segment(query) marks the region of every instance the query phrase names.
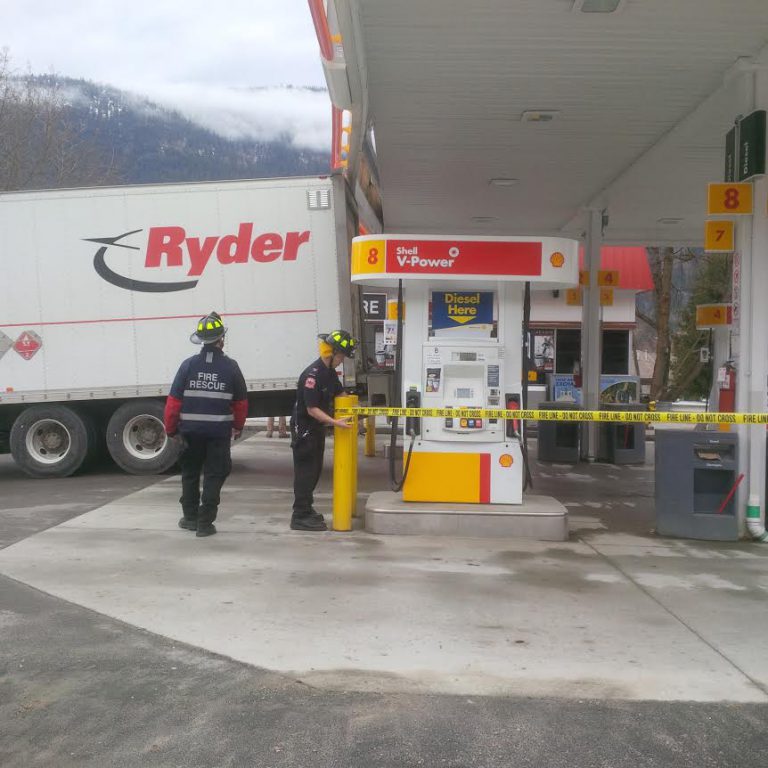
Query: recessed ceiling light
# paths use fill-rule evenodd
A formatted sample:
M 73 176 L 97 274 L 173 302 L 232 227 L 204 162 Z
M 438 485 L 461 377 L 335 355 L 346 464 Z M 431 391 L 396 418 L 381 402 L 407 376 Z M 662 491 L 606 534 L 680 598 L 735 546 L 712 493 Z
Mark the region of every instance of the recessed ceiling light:
M 624 4 L 626 0 L 575 0 L 572 9 L 574 12 L 593 13 L 612 13 L 620 9 Z
M 557 118 L 560 114 L 559 110 L 525 110 L 521 116 L 521 121 L 526 122 L 549 122 Z
M 491 185 L 499 187 L 510 187 L 515 185 L 519 183 L 519 179 L 510 177 L 499 177 L 495 178 L 491 178 L 489 182 Z
M 471 219 L 472 222 L 479 223 L 490 223 L 498 220 L 498 217 L 494 216 L 473 216 Z
M 676 217 L 664 217 L 657 219 L 657 223 L 668 225 L 674 225 L 682 222 L 684 218 Z

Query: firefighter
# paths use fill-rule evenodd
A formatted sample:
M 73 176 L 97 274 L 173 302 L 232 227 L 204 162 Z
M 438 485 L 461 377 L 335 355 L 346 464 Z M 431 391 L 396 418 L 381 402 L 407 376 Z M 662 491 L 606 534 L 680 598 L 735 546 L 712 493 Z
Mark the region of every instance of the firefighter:
M 180 499 L 183 515 L 178 524 L 180 528 L 196 532 L 196 537 L 206 537 L 216 533 L 215 521 L 220 501 L 220 491 L 231 469 L 231 440 L 240 437 L 246 419 L 248 407 L 246 384 L 238 363 L 223 353 L 224 339 L 227 329 L 215 311 L 199 320 L 196 331 L 189 337 L 193 343 L 203 345 L 202 350 L 182 363 L 174 379 L 165 407 L 164 424 L 167 435 L 180 441 L 183 447 L 179 460 L 182 479 L 182 495 Z M 202 496 L 200 492 L 201 471 L 203 475 Z
M 293 409 L 290 425 L 294 467 L 294 501 L 290 529 L 305 531 L 326 531 L 327 527 L 323 517 L 313 507 L 313 493 L 322 472 L 326 425 L 350 429 L 350 420 L 333 418 L 333 403 L 336 396 L 342 393 L 343 389 L 335 370 L 345 357 L 352 358 L 358 342 L 345 330 L 336 330 L 320 336 L 320 357 L 302 372 L 297 383 L 297 399 Z

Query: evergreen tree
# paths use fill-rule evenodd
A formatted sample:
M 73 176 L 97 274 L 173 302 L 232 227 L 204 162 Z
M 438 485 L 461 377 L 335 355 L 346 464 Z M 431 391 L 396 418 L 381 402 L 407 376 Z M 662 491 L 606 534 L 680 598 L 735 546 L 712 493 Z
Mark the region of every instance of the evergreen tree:
M 679 328 L 673 337 L 672 347 L 673 351 L 669 395 L 669 399 L 698 399 L 708 396 L 711 384 L 712 363 L 705 364 L 700 361 L 699 349 L 710 346 L 710 332 L 696 330 L 696 306 L 703 304 L 723 303 L 730 301 L 732 260 L 729 254 L 707 254 L 702 257 L 700 268 L 691 297 L 681 315 Z

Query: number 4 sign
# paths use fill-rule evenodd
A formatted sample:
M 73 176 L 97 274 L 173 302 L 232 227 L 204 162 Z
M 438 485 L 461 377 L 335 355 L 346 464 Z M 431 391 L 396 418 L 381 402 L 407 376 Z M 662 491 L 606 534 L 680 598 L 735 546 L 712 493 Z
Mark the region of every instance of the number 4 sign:
M 753 191 L 751 183 L 709 183 L 708 188 L 708 214 L 748 215 L 753 213 Z
M 726 220 L 707 220 L 705 223 L 705 235 L 704 250 L 708 253 L 725 253 L 732 252 L 735 246 L 734 239 L 734 222 Z

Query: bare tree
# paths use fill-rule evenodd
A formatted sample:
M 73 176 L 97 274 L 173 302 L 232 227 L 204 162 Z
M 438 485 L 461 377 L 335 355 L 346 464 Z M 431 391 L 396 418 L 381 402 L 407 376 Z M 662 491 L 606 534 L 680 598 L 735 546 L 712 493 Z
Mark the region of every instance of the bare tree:
M 651 247 L 647 249 L 649 265 L 653 281 L 654 313 L 650 316 L 638 311 L 637 315 L 639 319 L 651 326 L 656 335 L 656 356 L 651 384 L 650 395 L 651 400 L 666 399 L 671 398 L 670 375 L 672 365 L 673 343 L 673 312 L 676 290 L 673 280 L 676 263 L 692 261 L 697 255 L 689 249 L 676 249 L 672 247 Z
M 23 75 L 13 70 L 7 50 L 1 50 L 0 55 L 0 191 L 71 186 L 96 185 L 114 181 L 116 177 L 111 159 L 103 157 L 97 149 L 83 137 L 67 119 L 67 107 L 58 80 L 53 76 L 35 77 L 28 73 Z

